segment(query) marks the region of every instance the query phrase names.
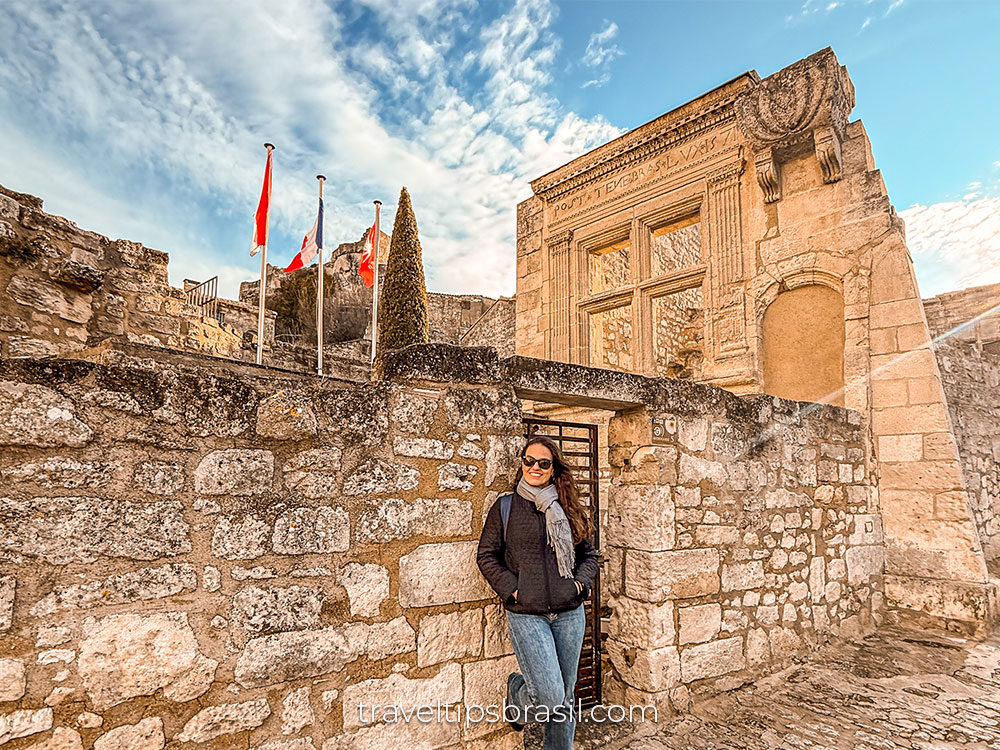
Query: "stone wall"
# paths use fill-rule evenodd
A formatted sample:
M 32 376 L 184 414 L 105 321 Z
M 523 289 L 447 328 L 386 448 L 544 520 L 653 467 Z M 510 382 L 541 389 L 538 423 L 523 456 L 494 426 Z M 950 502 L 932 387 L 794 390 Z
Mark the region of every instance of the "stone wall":
M 884 547 L 878 501 L 865 461 L 865 433 L 859 413 L 833 407 L 790 402 L 770 397 L 722 398 L 692 389 L 686 398 L 622 414 L 609 422 L 610 459 L 614 470 L 604 544 L 612 611 L 608 652 L 613 670 L 607 691 L 618 703 L 665 704 L 684 711 L 692 694 L 728 690 L 781 667 L 802 650 L 818 646 L 832 636 L 856 637 L 871 631 L 884 615 Z
M 462 336 L 458 343 L 464 346 L 494 346 L 502 357 L 513 356 L 515 352 L 516 300 L 512 297 L 501 297 L 480 316 L 475 322 Z
M 1000 283 L 949 292 L 924 300 L 923 304 L 929 328 L 935 338 L 945 336 L 965 341 L 978 342 L 989 350 L 1000 353 L 1000 287 Z
M 962 463 L 964 480 L 987 561 L 996 567 L 1000 558 L 1000 354 L 984 350 L 980 344 L 958 339 L 949 339 L 936 342 L 935 351 L 941 373 L 952 425 Z M 994 575 L 1000 574 L 1000 569 L 994 568 Z
M 433 705 L 436 700 L 486 705 L 498 701 L 513 661 L 496 600 L 474 567 L 474 552 L 484 512 L 509 481 L 521 429 L 519 404 L 509 386 L 430 385 L 399 381 L 351 386 L 320 379 L 235 366 L 227 373 L 111 350 L 96 361 L 27 358 L 0 360 L 0 742 L 14 748 L 266 748 L 270 750 L 411 748 L 511 748 L 514 735 L 501 724 L 417 723 L 361 727 L 357 704 Z

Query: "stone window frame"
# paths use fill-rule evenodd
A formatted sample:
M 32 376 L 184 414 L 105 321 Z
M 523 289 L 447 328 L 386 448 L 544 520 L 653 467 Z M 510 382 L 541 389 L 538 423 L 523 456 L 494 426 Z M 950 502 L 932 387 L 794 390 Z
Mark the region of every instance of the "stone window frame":
M 707 299 L 707 291 L 709 242 L 704 210 L 705 196 L 701 191 L 683 198 L 675 197 L 665 205 L 662 198 L 654 201 L 644 212 L 640 205 L 629 211 L 630 217 L 612 217 L 589 227 L 591 232 L 575 241 L 582 278 L 578 287 L 579 299 L 576 308 L 581 323 L 577 329 L 580 337 L 580 363 L 592 366 L 590 342 L 590 315 L 629 305 L 633 328 L 632 355 L 635 371 L 650 376 L 656 367 L 653 346 L 653 299 L 692 288 L 702 287 L 703 299 Z M 702 262 L 655 277 L 651 276 L 652 233 L 664 226 L 696 216 L 699 224 Z M 593 294 L 589 294 L 589 257 L 592 252 L 628 239 L 630 246 L 630 285 Z

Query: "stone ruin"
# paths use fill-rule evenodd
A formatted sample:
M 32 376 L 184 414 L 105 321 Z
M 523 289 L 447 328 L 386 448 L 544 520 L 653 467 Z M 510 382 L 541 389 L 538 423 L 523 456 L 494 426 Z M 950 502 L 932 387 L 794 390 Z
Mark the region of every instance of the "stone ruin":
M 485 512 L 510 483 L 528 412 L 600 420 L 604 476 L 601 500 L 604 702 L 685 713 L 693 700 L 758 680 L 833 638 L 861 638 L 886 621 L 930 623 L 976 634 L 997 618 L 996 582 L 989 570 L 1000 555 L 997 286 L 920 301 L 903 237 L 859 122 L 847 122 L 854 89 L 831 53 L 825 50 L 763 81 L 751 72 L 539 179 L 518 213 L 518 294 L 492 303 L 458 338 L 499 347 L 417 346 L 383 355 L 372 372 L 352 354 L 321 379 L 288 358 L 254 366 L 243 334 L 257 325 L 253 304 L 227 301 L 225 321 L 209 320 L 166 282 L 166 255 L 126 241 L 110 241 L 43 213 L 38 200 L 4 190 L 0 196 L 0 670 L 0 746 L 12 748 L 339 750 L 414 747 L 512 750 L 521 740 L 504 725 L 484 722 L 363 723 L 357 705 L 498 704 L 514 661 L 497 601 L 474 568 L 474 550 Z

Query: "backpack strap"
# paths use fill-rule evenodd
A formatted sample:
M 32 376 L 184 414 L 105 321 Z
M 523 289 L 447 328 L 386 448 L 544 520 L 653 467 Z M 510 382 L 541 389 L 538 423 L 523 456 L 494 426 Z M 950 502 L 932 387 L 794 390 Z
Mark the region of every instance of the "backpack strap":
M 502 521 L 502 538 L 505 539 L 507 527 L 511 509 L 513 494 L 508 494 L 500 497 L 500 510 Z

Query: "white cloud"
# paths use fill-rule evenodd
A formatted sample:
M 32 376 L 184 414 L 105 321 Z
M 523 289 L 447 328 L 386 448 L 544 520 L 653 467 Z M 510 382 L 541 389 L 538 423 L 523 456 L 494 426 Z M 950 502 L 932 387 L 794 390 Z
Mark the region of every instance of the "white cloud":
M 277 144 L 271 227 L 293 240 L 287 248 L 271 246 L 275 264 L 291 258 L 314 213 L 316 172 L 327 174 L 327 238 L 354 242 L 371 219 L 371 199 L 384 199 L 383 223 L 390 227 L 399 186 L 409 187 L 417 214 L 430 290 L 508 295 L 514 288 L 514 208 L 530 192 L 527 181 L 620 133 L 603 119 L 583 119 L 566 110 L 546 90 L 560 43 L 550 29 L 555 11 L 549 0 L 520 0 L 477 33 L 467 21 L 473 0 L 363 0 L 356 8 L 376 18 L 366 36 L 319 0 L 291 0 L 279 6 L 264 0 L 230 4 L 121 3 L 97 0 L 84 7 L 70 0 L 11 0 L 0 28 L 0 119 L 26 143 L 15 152 L 5 145 L 0 182 L 34 192 L 84 227 L 141 241 L 171 253 L 171 278 L 204 277 L 221 270 L 223 293 L 234 297 L 237 277 L 256 278 L 256 262 L 247 255 L 251 217 L 259 193 L 266 139 Z
M 600 31 L 591 34 L 583 56 L 581 62 L 584 66 L 601 71 L 599 76 L 589 80 L 580 88 L 601 87 L 610 81 L 610 64 L 618 57 L 625 54 L 617 45 L 612 43 L 618 32 L 617 24 L 604 19 L 606 26 Z
M 913 256 L 922 296 L 927 297 L 965 287 L 1000 282 L 1000 197 L 987 197 L 958 201 L 951 201 L 928 205 L 915 205 L 899 213 L 906 220 L 908 246 Z

